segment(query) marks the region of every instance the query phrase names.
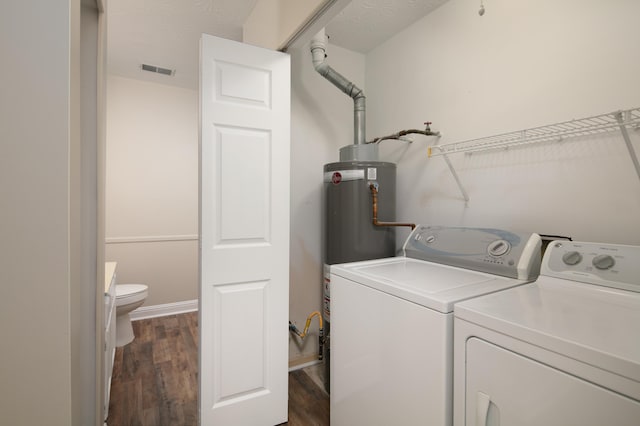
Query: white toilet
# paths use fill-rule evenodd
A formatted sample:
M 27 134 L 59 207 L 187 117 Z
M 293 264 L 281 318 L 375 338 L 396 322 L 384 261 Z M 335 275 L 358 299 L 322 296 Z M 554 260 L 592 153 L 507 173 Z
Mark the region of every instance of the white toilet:
M 116 346 L 121 347 L 133 341 L 134 336 L 129 313 L 143 304 L 148 295 L 148 289 L 147 285 L 141 284 L 116 284 Z

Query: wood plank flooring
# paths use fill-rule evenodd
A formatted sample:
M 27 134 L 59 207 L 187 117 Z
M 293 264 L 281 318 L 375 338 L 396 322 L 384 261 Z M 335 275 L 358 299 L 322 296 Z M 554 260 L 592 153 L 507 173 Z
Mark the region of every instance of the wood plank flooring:
M 128 345 L 116 350 L 109 408 L 108 426 L 197 426 L 198 420 L 197 394 L 198 386 L 198 341 L 197 312 L 135 321 L 133 326 L 136 339 Z M 289 422 L 282 425 L 295 426 L 329 426 L 329 402 L 327 394 L 302 370 L 289 373 Z

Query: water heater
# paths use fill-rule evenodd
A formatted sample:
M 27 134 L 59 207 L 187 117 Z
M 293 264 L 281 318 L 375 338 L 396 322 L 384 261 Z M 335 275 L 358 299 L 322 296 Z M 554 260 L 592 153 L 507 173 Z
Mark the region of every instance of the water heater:
M 394 256 L 395 248 L 394 228 L 374 226 L 372 222 L 372 197 L 370 184 L 376 185 L 378 194 L 378 216 L 384 221 L 395 221 L 395 194 L 396 166 L 392 163 L 375 161 L 333 162 L 324 166 L 325 218 L 324 224 L 325 246 L 325 264 L 332 264 L 349 262 Z

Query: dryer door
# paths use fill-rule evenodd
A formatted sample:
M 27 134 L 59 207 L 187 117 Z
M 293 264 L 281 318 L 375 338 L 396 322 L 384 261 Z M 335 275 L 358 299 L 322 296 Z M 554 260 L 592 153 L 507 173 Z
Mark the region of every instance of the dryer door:
M 477 338 L 470 338 L 466 345 L 466 401 L 465 406 L 467 426 L 505 425 L 536 426 L 542 425 L 549 426 L 599 426 L 603 425 L 630 426 L 637 426 L 640 418 L 640 402 L 626 397 Z

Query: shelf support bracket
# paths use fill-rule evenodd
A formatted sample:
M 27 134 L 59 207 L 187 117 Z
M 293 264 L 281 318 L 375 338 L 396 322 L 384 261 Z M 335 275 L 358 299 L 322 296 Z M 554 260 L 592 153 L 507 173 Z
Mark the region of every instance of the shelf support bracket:
M 636 154 L 630 139 L 624 120 L 623 113 L 619 111 L 613 114 L 618 123 L 621 133 L 626 145 L 635 168 L 637 175 L 640 180 L 640 165 Z
M 451 162 L 446 153 L 442 153 L 443 157 L 449 169 L 455 180 L 464 199 L 466 203 L 467 202 L 469 201 L 469 197 L 460 180 L 458 175 L 455 170 Z

